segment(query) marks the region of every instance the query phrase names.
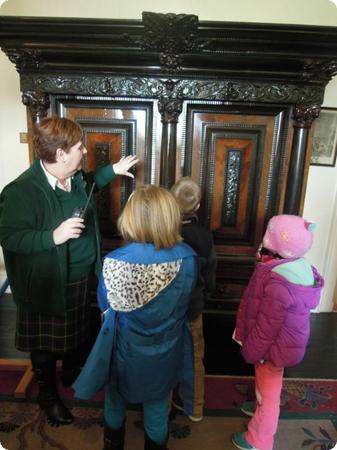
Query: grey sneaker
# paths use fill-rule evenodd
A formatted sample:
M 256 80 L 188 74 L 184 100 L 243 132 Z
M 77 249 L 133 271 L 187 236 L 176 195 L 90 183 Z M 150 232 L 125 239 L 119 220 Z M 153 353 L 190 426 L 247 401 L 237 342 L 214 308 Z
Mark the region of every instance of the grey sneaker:
M 203 416 L 188 416 L 188 417 L 191 421 L 195 423 L 200 422 L 203 420 Z

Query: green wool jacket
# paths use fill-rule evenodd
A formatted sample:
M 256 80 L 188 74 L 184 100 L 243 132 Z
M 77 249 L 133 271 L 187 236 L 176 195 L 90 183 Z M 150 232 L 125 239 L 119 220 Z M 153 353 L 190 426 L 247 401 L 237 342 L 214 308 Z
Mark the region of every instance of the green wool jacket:
M 61 206 L 40 165 L 40 160 L 36 160 L 33 165 L 5 187 L 0 195 L 0 243 L 3 249 L 6 270 L 15 303 L 26 310 L 61 316 L 65 311 L 65 303 L 66 285 L 68 277 L 68 244 L 56 245 L 53 240 L 53 231 L 66 219 L 63 215 Z M 87 173 L 80 171 L 74 176 L 72 182 L 77 183 L 79 188 L 84 190 L 88 193 L 94 180 L 98 188 L 103 187 L 116 176 L 110 164 L 94 173 Z M 97 248 L 97 256 L 95 266 L 95 271 L 98 275 L 101 269 L 100 244 L 97 213 L 93 202 L 95 229 Z

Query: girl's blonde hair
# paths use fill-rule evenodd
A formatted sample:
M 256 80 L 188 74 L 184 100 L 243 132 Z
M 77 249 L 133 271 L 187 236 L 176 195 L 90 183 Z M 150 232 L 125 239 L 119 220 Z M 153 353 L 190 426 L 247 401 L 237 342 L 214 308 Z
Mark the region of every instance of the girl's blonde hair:
M 145 243 L 153 243 L 156 249 L 169 248 L 182 240 L 180 233 L 180 228 L 181 220 L 179 207 L 172 194 L 165 189 L 154 185 L 145 185 L 136 189 L 129 198 L 127 203 L 121 215 L 118 220 L 118 227 L 123 237 L 127 241 L 133 241 Z

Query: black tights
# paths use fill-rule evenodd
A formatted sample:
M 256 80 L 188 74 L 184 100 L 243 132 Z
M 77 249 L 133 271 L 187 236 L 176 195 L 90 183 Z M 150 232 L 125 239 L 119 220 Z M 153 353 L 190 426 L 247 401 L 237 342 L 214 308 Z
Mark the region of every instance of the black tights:
M 35 350 L 31 352 L 31 357 L 32 365 L 33 369 L 45 369 L 54 370 L 55 372 L 56 364 L 56 354 L 52 352 L 45 350 Z

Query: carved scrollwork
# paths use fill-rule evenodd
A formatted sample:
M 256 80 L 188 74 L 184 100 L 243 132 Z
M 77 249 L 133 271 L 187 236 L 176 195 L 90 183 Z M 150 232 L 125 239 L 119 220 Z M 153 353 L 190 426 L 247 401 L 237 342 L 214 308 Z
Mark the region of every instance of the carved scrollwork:
M 337 60 L 330 61 L 318 60 L 314 60 L 310 59 L 306 61 L 304 66 L 304 70 L 302 74 L 302 79 L 307 80 L 313 80 L 328 81 L 337 74 Z
M 306 128 L 310 128 L 314 120 L 319 116 L 321 109 L 320 105 L 314 104 L 310 105 L 306 104 L 295 105 L 293 112 L 294 127 Z
M 41 117 L 47 116 L 48 109 L 50 105 L 49 97 L 46 93 L 38 91 L 25 91 L 22 95 L 22 100 L 23 104 L 27 106 L 31 112 L 36 121 Z
M 91 95 L 118 96 L 156 97 L 158 97 L 164 93 L 165 87 L 163 83 L 157 79 L 150 79 L 139 77 L 133 77 L 129 78 L 125 77 L 101 76 L 81 76 L 73 75 L 65 76 L 53 75 L 43 76 L 35 74 L 31 75 L 21 74 L 21 86 L 27 90 L 39 90 L 49 92 Z
M 177 123 L 179 116 L 181 113 L 183 104 L 182 99 L 174 98 L 160 97 L 158 104 L 158 109 L 162 117 L 162 122 L 167 123 Z
M 257 83 L 246 81 L 225 81 L 191 80 L 182 80 L 178 88 L 178 95 L 185 98 L 200 99 L 207 98 L 205 99 L 248 102 L 266 102 L 289 103 L 322 103 L 324 92 L 324 88 L 320 86 L 300 86 L 289 84 L 281 84 Z
M 116 96 L 121 96 L 147 98 L 158 98 L 162 97 L 226 101 L 302 104 L 321 104 L 324 96 L 324 86 L 301 86 L 283 83 L 282 84 L 263 82 L 251 82 L 243 80 L 239 81 L 175 79 L 170 78 L 166 79 L 139 77 L 91 76 L 69 75 L 65 76 L 54 74 L 45 75 L 31 74 L 21 74 L 21 85 L 23 90 L 30 90 L 69 94 Z
M 36 68 L 37 69 L 43 67 L 43 60 L 41 55 L 41 51 L 33 49 L 27 49 L 5 48 L 1 48 L 15 66 L 18 72 L 24 69 Z

